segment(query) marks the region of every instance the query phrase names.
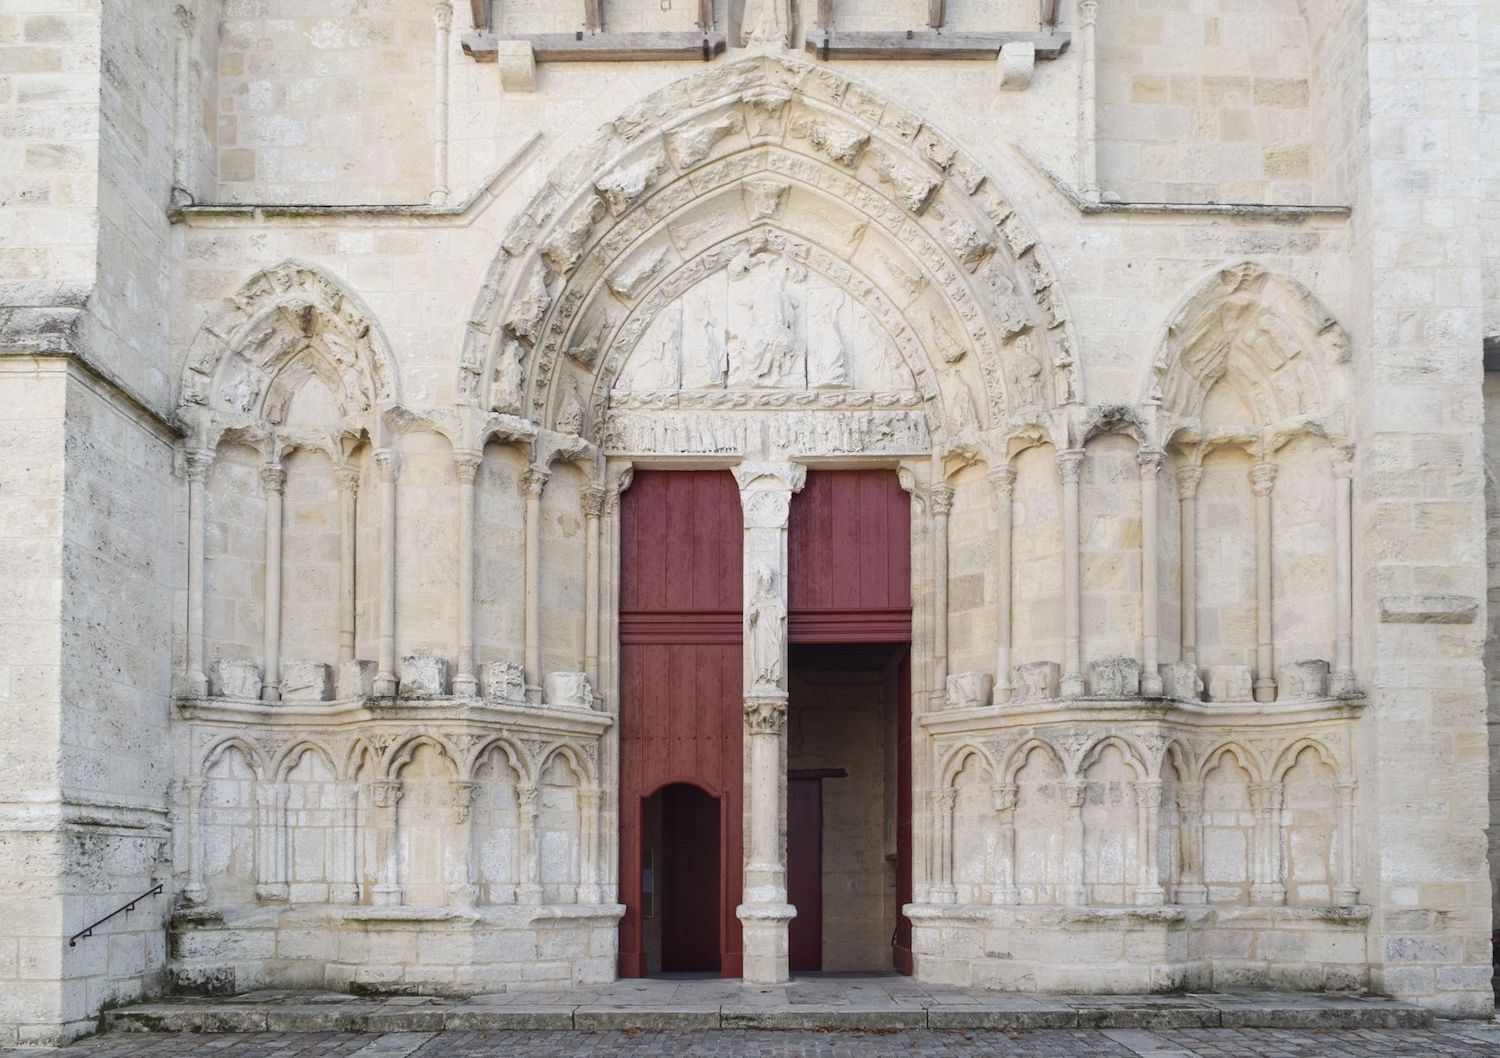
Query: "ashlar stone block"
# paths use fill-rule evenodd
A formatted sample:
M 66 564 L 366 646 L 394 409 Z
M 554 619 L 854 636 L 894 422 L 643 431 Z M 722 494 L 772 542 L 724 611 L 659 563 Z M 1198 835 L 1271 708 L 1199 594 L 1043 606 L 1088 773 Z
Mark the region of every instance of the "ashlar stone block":
M 593 690 L 586 674 L 579 672 L 555 672 L 547 674 L 544 683 L 545 700 L 548 705 L 572 708 L 593 709 Z
M 1035 44 L 1028 41 L 1010 41 L 1002 46 L 997 63 L 997 85 L 1002 90 L 1017 91 L 1027 89 L 1032 79 L 1035 66 Z
M 290 702 L 318 702 L 330 700 L 333 690 L 332 672 L 329 665 L 323 662 L 299 659 L 283 661 L 281 668 L 281 699 Z
M 1091 664 L 1091 679 L 1092 693 L 1096 696 L 1121 698 L 1138 696 L 1140 688 L 1140 665 L 1137 659 L 1117 656 L 1098 660 Z
M 372 696 L 374 680 L 378 667 L 375 661 L 355 659 L 343 663 L 339 668 L 337 689 L 339 699 L 367 698 Z
M 1253 699 L 1251 672 L 1248 666 L 1224 665 L 1209 667 L 1207 685 L 1209 699 L 1213 701 L 1249 701 Z
M 490 701 L 513 702 L 525 702 L 524 670 L 520 664 L 508 661 L 495 661 L 487 664 L 484 669 L 483 690 L 485 698 Z
M 213 686 L 217 695 L 230 698 L 259 699 L 262 687 L 260 664 L 252 660 L 241 658 L 223 658 L 214 663 Z
M 448 694 L 448 663 L 446 658 L 423 654 L 405 656 L 402 661 L 400 684 L 400 696 L 408 698 L 439 697 Z
M 965 672 L 948 675 L 946 686 L 946 706 L 953 709 L 974 708 L 989 704 L 993 690 L 993 676 L 984 672 Z
M 1023 664 L 1015 667 L 1015 690 L 1017 698 L 1055 698 L 1058 694 L 1060 669 L 1058 663 L 1047 661 Z
M 1163 686 L 1163 696 L 1170 698 L 1192 701 L 1200 700 L 1203 694 L 1204 686 L 1195 663 L 1186 661 L 1165 662 L 1158 666 Z
M 1325 659 L 1302 660 L 1281 666 L 1277 669 L 1278 685 L 1278 698 L 1284 700 L 1312 699 L 1326 697 L 1328 693 L 1330 665 Z

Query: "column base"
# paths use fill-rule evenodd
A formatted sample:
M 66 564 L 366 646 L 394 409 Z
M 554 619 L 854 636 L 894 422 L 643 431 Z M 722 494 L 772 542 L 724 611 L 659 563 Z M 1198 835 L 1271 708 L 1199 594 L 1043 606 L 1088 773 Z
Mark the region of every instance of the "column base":
M 187 906 L 200 906 L 207 902 L 207 887 L 200 883 L 186 885 L 180 893 L 183 904 Z
M 281 700 L 281 692 L 278 684 L 265 684 L 262 688 L 260 697 L 262 701 L 271 702 L 276 702 Z
M 470 674 L 461 674 L 454 677 L 452 683 L 452 690 L 454 695 L 460 697 L 476 697 L 478 692 L 478 678 Z
M 371 693 L 375 697 L 394 697 L 397 692 L 398 684 L 396 676 L 391 673 L 377 673 L 373 681 Z
M 1077 676 L 1065 676 L 1061 681 L 1059 694 L 1063 697 L 1082 697 L 1085 693 L 1085 685 L 1083 679 Z
M 1254 684 L 1254 698 L 1257 703 L 1270 703 L 1275 701 L 1277 697 L 1277 682 L 1273 679 L 1257 679 Z
M 786 903 L 776 904 L 743 904 L 737 907 L 736 914 L 743 926 L 743 959 L 742 976 L 744 981 L 757 984 L 782 984 L 790 980 L 789 961 L 789 921 L 797 915 L 796 908 Z
M 1333 697 L 1354 697 L 1358 692 L 1353 672 L 1347 671 L 1335 672 L 1330 676 L 1329 687 L 1329 694 Z
M 1333 893 L 1335 904 L 1342 907 L 1349 907 L 1357 905 L 1359 901 L 1359 888 L 1352 886 L 1341 886 L 1335 888 Z
M 1159 906 L 1165 903 L 1165 890 L 1159 886 L 1137 886 L 1134 895 L 1134 903 L 1138 906 Z
M 1251 886 L 1251 902 L 1256 905 L 1269 906 L 1284 905 L 1286 900 L 1286 891 L 1283 885 L 1271 883 L 1265 884 L 1255 884 Z
M 1173 893 L 1175 902 L 1179 904 L 1194 904 L 1199 905 L 1207 903 L 1207 887 L 1200 884 L 1185 884 L 1176 886 Z
M 1017 905 L 1021 902 L 1019 889 L 1013 886 L 1000 886 L 992 888 L 988 891 L 989 902 L 996 905 Z
M 1077 885 L 1065 885 L 1060 888 L 1059 899 L 1064 906 L 1075 907 L 1083 907 L 1089 905 L 1087 886 Z
M 257 885 L 255 891 L 257 899 L 262 902 L 285 903 L 289 898 L 289 886 L 285 883 L 266 883 Z
M 1159 672 L 1143 671 L 1140 680 L 1140 694 L 1145 697 L 1161 697 L 1164 692 L 1164 682 Z
M 357 904 L 359 900 L 359 886 L 354 884 L 333 885 L 330 890 L 330 902 L 337 904 Z
M 928 901 L 933 904 L 957 904 L 957 889 L 949 886 L 937 886 L 931 888 L 928 893 Z
M 175 681 L 175 692 L 177 697 L 186 698 L 204 698 L 208 696 L 208 681 L 205 674 L 201 672 L 179 673 Z
M 544 903 L 544 891 L 541 886 L 533 885 L 524 885 L 517 888 L 517 902 L 524 905 L 539 905 Z
M 402 888 L 398 885 L 375 885 L 372 891 L 372 903 L 378 906 L 398 906 L 402 903 L 404 895 Z

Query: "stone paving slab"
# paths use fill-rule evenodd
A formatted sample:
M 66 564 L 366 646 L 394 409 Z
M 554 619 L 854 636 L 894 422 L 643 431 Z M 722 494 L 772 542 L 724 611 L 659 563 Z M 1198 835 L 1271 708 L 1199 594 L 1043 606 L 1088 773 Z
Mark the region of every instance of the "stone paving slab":
M 1438 1022 L 1428 1029 L 1166 1029 L 1060 1029 L 1033 1031 L 945 1031 L 914 1029 L 876 1032 L 722 1031 L 625 1032 L 531 1031 L 488 1032 L 306 1033 L 196 1034 L 115 1033 L 98 1036 L 47 1054 L 48 1058 L 1180 1058 L 1493 1058 L 1500 1053 L 1500 1023 Z M 0 1050 L 0 1058 L 38 1058 L 39 1051 Z
M 1160 1031 L 1178 1029 L 1414 1029 L 1433 1025 L 1429 1010 L 1379 997 L 1268 992 L 1095 996 L 1017 994 L 921 985 L 909 978 L 812 976 L 774 987 L 711 979 L 626 981 L 577 991 L 496 993 L 461 999 L 414 996 L 374 997 L 315 991 L 269 990 L 223 999 L 175 999 L 112 1010 L 103 1015 L 106 1031 L 142 1033 L 412 1033 L 463 1032 L 764 1030 L 818 1031 L 938 1029 L 947 1030 L 1016 1030 L 1071 1029 Z

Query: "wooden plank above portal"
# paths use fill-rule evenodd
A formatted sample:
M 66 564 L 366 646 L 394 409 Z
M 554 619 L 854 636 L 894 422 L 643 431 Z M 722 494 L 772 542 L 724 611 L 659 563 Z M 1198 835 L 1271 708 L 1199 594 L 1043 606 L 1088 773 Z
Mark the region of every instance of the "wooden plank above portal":
M 807 35 L 805 49 L 821 59 L 996 59 L 1003 45 L 1013 42 L 1031 42 L 1037 59 L 1056 59 L 1066 51 L 1072 36 L 1066 31 L 1032 32 L 959 32 L 931 30 L 899 32 L 845 32 L 815 28 Z
M 535 62 L 616 62 L 700 59 L 707 62 L 726 48 L 726 34 L 717 31 L 645 32 L 588 32 L 537 34 L 508 34 L 503 37 L 490 30 L 478 30 L 463 34 L 462 46 L 465 53 L 479 62 L 496 62 L 498 41 L 522 41 L 532 46 Z

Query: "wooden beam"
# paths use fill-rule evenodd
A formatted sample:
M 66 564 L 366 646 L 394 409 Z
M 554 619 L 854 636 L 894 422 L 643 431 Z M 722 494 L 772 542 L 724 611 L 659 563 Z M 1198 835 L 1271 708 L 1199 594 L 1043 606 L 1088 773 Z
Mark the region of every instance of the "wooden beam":
M 504 39 L 524 41 L 532 46 L 535 62 L 618 62 L 699 59 L 707 62 L 726 48 L 726 37 L 722 32 L 712 31 L 617 33 L 604 32 L 589 34 L 579 31 L 572 34 L 509 34 Z M 496 62 L 499 36 L 493 32 L 471 32 L 463 35 L 462 44 L 465 53 L 479 62 Z
M 945 20 L 945 0 L 928 0 L 928 27 L 935 30 L 942 28 Z
M 818 0 L 816 20 L 816 28 L 820 30 L 831 30 L 833 23 L 833 0 Z
M 705 31 L 710 31 L 713 27 L 713 0 L 699 0 L 697 24 L 699 28 Z
M 584 24 L 587 31 L 596 33 L 603 30 L 603 0 L 584 0 Z
M 1056 59 L 1067 50 L 1072 35 L 1067 32 L 961 32 L 909 31 L 905 33 L 871 32 L 832 32 L 820 28 L 807 35 L 805 49 L 822 59 L 995 59 L 1004 44 L 1016 41 L 1034 43 L 1038 60 Z
M 472 24 L 475 31 L 486 31 L 491 29 L 492 9 L 492 0 L 470 0 Z

